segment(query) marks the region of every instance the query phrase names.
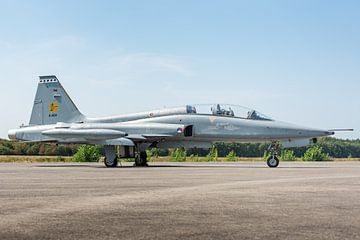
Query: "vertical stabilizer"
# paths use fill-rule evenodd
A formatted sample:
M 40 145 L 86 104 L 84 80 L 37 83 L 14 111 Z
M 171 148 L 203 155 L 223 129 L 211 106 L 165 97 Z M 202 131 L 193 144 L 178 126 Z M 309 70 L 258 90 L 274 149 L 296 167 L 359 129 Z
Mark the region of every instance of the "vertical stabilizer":
M 53 124 L 59 122 L 77 122 L 82 121 L 84 117 L 77 108 L 64 89 L 54 74 L 50 76 L 40 76 L 40 81 L 39 81 L 34 103 L 30 120 L 30 125 L 38 125 Z

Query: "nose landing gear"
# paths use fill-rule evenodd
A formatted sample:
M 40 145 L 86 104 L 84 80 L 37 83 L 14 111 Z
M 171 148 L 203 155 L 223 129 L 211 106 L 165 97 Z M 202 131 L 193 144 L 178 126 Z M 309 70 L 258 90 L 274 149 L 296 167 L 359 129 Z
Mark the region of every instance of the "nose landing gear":
M 277 156 L 279 151 L 280 146 L 278 142 L 272 142 L 270 146 L 269 145 L 269 150 L 271 153 L 267 160 L 267 165 L 272 168 L 274 168 L 278 166 L 279 164 L 279 160 Z
M 271 155 L 273 156 L 270 156 L 267 160 L 267 165 L 272 168 L 274 168 L 278 166 L 279 165 L 279 161 L 277 157 L 278 156 Z

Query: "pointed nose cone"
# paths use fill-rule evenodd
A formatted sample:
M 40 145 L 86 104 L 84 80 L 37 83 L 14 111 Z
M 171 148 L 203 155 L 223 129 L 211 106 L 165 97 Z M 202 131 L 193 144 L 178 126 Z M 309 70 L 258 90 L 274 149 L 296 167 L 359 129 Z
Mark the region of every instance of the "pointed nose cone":
M 8 136 L 10 140 L 16 140 L 16 134 L 17 130 L 16 129 L 12 129 L 8 131 Z
M 287 137 L 304 138 L 311 138 L 322 137 L 332 135 L 334 135 L 334 132 L 332 131 L 325 130 L 306 127 L 301 126 L 283 122 L 278 122 L 278 127 L 284 131 L 285 131 L 285 135 L 290 135 Z
M 334 135 L 334 132 L 332 131 L 323 130 L 319 129 L 315 129 L 307 128 L 309 129 L 304 129 L 304 134 L 307 135 L 315 137 L 322 137 L 327 136 Z

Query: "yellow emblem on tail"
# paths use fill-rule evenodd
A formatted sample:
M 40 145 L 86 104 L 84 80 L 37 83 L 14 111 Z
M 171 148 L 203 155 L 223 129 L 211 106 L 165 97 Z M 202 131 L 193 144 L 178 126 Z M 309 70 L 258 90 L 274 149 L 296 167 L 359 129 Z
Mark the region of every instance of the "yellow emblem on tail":
M 59 107 L 57 103 L 53 101 L 53 102 L 50 103 L 48 107 L 48 110 L 52 113 L 56 113 L 57 112 Z

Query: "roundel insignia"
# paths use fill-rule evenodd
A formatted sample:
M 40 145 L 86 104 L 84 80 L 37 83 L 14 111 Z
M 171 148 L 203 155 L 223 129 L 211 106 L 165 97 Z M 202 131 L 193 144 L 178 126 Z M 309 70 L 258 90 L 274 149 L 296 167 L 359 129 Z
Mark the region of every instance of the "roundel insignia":
M 57 103 L 53 101 L 54 102 L 51 102 L 48 106 L 48 110 L 52 113 L 56 113 L 57 112 L 59 107 Z
M 182 127 L 178 127 L 180 128 L 177 128 L 177 133 L 182 133 L 183 132 L 183 128 Z

